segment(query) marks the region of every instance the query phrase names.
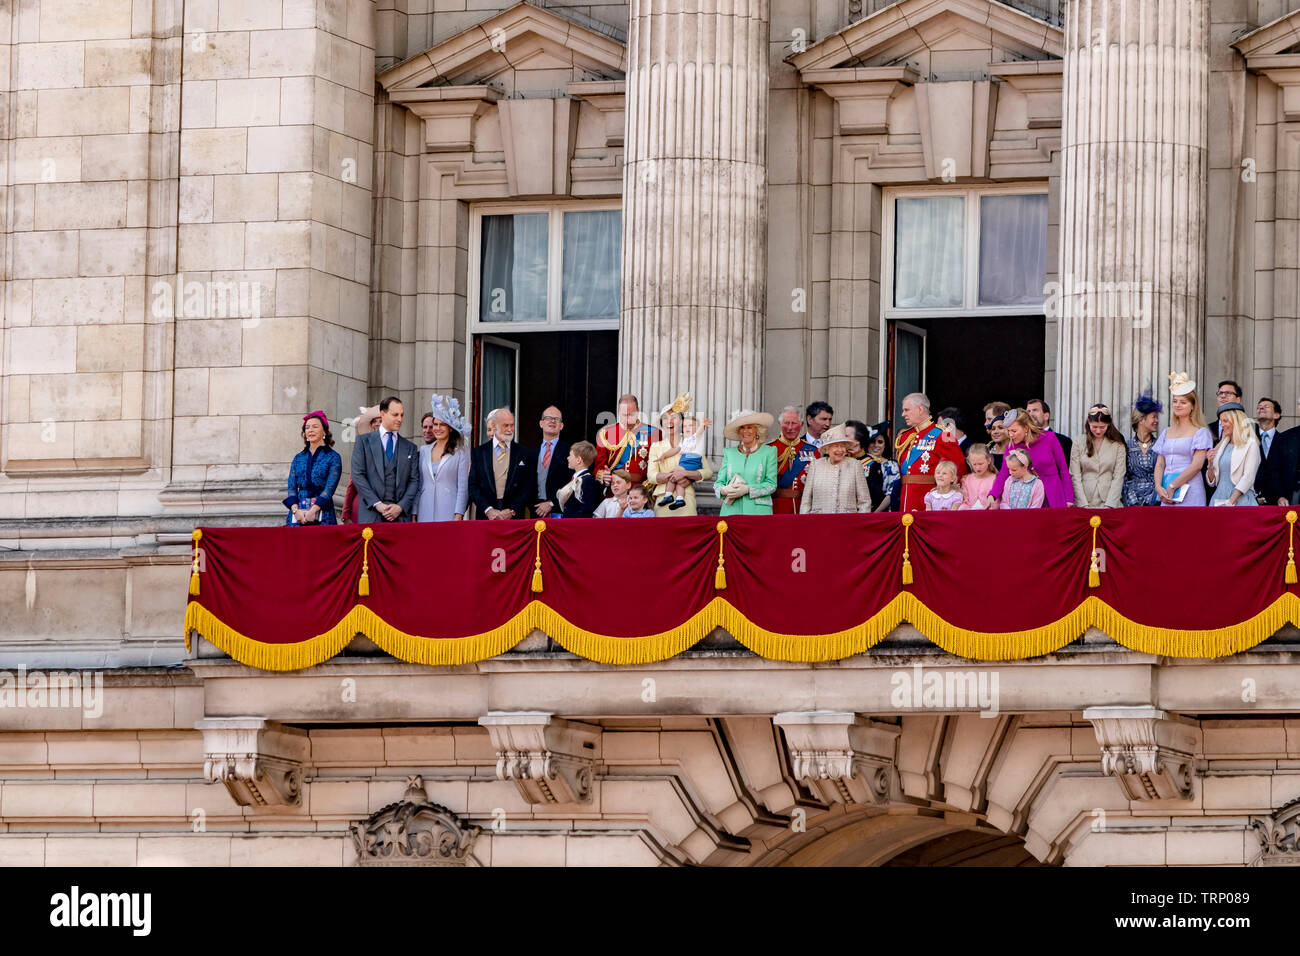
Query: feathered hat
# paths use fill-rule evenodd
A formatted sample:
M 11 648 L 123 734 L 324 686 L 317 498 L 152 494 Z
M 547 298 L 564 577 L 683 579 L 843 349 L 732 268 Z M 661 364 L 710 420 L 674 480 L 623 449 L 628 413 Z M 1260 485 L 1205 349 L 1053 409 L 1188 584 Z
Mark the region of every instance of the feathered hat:
M 458 399 L 450 396 L 435 395 L 431 398 L 431 410 L 433 415 L 468 439 L 471 429 L 470 424 L 461 413 Z
M 1146 415 L 1153 412 L 1158 413 L 1163 411 L 1162 403 L 1156 401 L 1150 391 L 1144 391 L 1135 401 L 1133 407 L 1140 415 Z

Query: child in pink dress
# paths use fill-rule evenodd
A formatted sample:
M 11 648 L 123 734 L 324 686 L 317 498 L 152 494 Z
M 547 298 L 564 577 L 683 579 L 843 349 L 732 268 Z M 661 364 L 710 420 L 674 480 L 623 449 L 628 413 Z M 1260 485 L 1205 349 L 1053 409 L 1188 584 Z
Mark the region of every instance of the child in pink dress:
M 958 510 L 981 510 L 985 508 L 985 502 L 991 491 L 996 475 L 992 468 L 992 459 L 987 444 L 974 444 L 969 448 L 968 461 L 971 470 L 962 480 L 963 501 Z

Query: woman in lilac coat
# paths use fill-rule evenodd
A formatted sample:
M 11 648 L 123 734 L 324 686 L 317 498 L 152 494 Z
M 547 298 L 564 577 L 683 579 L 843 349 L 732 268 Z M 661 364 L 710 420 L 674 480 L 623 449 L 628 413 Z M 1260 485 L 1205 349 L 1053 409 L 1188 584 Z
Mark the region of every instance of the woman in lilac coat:
M 1032 466 L 1042 483 L 1045 494 L 1045 507 L 1066 507 L 1074 504 L 1073 485 L 1063 451 L 1054 433 L 1039 428 L 1024 409 L 1014 409 L 1006 414 L 1005 420 L 1009 443 L 1006 450 L 1019 448 L 1027 451 L 1032 461 Z M 1009 477 L 1005 457 L 1002 466 L 993 484 L 990 497 L 986 499 L 986 506 L 993 507 Z

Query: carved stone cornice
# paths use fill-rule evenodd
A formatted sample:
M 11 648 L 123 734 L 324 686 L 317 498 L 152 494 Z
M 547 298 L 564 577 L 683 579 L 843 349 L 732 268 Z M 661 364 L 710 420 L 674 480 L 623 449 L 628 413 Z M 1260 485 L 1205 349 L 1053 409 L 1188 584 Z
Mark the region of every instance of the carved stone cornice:
M 407 777 L 407 787 L 401 801 L 384 807 L 364 821 L 350 826 L 359 866 L 465 866 L 481 828 L 467 825 L 447 808 L 429 801 L 421 775 Z
M 819 798 L 828 803 L 884 806 L 899 789 L 895 764 L 896 743 L 900 730 L 897 726 L 879 723 L 850 712 L 814 711 L 777 713 L 772 722 L 784 732 L 794 776 L 807 784 Z
M 1025 97 L 1026 105 L 1026 129 L 1059 129 L 1062 123 L 1063 111 L 1063 61 L 1053 60 L 1049 61 L 1027 61 L 990 64 L 988 69 L 990 76 L 1003 81 Z
M 261 718 L 241 717 L 237 718 L 208 718 L 198 721 L 195 726 L 203 733 L 205 758 L 204 771 L 206 781 L 222 783 L 238 805 L 260 807 L 295 807 L 301 805 L 302 769 L 309 752 L 307 732 Z
M 525 801 L 534 804 L 590 803 L 591 799 L 595 760 L 601 727 L 565 720 L 543 712 L 491 712 L 479 719 L 479 724 L 487 729 L 497 753 L 497 779 L 514 781 Z
M 1092 723 L 1101 751 L 1102 773 L 1117 777 L 1129 799 L 1143 801 L 1174 799 L 1190 799 L 1192 792 L 1193 753 L 1196 748 L 1195 724 L 1149 705 L 1094 707 L 1083 710 L 1084 718 Z

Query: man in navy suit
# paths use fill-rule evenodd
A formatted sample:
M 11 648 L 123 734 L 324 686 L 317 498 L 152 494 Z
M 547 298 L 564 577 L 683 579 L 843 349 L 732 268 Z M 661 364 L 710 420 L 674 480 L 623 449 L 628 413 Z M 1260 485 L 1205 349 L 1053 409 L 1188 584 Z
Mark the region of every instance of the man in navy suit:
M 493 410 L 489 417 L 495 424 L 494 437 L 472 450 L 468 497 L 476 506 L 477 518 L 494 520 L 526 517 L 526 508 L 537 501 L 536 463 L 528 449 L 514 442 L 514 416 L 508 408 Z
M 549 406 L 543 412 L 539 423 L 542 433 L 542 444 L 531 452 L 532 466 L 536 474 L 537 486 L 537 499 L 534 510 L 538 517 L 546 517 L 561 510 L 557 497 L 558 491 L 570 482 L 574 474 L 568 463 L 570 444 L 559 437 L 563 427 L 562 413 L 556 406 Z
M 378 428 L 359 437 L 353 451 L 350 465 L 352 482 L 357 492 L 359 523 L 386 521 L 410 522 L 421 484 L 418 447 L 398 434 L 404 415 L 402 402 L 392 395 L 380 402 L 380 423 Z

